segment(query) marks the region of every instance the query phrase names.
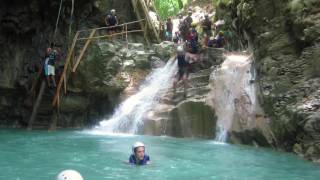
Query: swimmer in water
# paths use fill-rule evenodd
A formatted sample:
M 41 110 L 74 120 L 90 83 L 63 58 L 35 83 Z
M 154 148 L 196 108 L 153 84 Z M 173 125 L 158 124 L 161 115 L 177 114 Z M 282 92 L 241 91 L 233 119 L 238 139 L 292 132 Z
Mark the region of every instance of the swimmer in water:
M 145 154 L 145 145 L 141 142 L 136 142 L 132 147 L 133 154 L 129 157 L 129 164 L 136 165 L 145 165 L 150 164 L 150 158 L 149 156 Z

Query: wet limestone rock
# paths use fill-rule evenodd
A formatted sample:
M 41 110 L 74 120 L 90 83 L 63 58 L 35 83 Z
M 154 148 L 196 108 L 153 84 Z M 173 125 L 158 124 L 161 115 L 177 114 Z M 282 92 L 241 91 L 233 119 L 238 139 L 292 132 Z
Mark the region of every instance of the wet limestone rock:
M 159 44 L 157 44 L 153 45 L 153 48 L 157 56 L 164 60 L 168 60 L 170 58 L 172 54 L 176 52 L 175 44 L 172 42 L 168 41 L 164 41 Z
M 191 99 L 183 101 L 176 106 L 170 113 L 169 117 L 169 121 L 167 122 L 166 133 L 178 137 L 194 137 L 209 138 L 213 138 L 215 134 L 216 117 L 214 111 L 211 106 L 207 105 L 203 100 Z
M 296 152 L 310 160 L 319 161 L 318 137 L 320 133 L 317 129 L 316 117 L 319 111 L 318 103 L 320 86 L 319 81 L 319 56 L 320 48 L 319 44 L 320 24 L 319 1 L 313 0 L 301 1 L 303 0 L 292 0 L 279 2 L 271 1 L 266 1 L 236 0 L 231 2 L 225 10 L 226 14 L 219 10 L 217 16 L 226 19 L 227 27 L 235 28 L 227 31 L 233 31 L 242 42 L 245 42 L 254 54 L 257 71 L 258 80 L 257 82 L 260 87 L 259 98 L 262 106 L 269 120 L 271 128 L 276 140 L 276 146 L 283 149 Z
M 178 83 L 175 94 L 171 88 L 166 92 L 164 96 L 159 99 L 159 102 L 154 109 L 147 113 L 142 132 L 143 134 L 158 135 L 168 135 L 178 137 L 188 137 L 209 138 L 213 138 L 215 135 L 217 117 L 216 119 L 214 108 L 208 104 L 207 97 L 210 91 L 209 80 L 211 72 L 220 60 L 218 60 L 222 53 L 218 53 L 214 56 L 208 55 L 210 53 L 206 52 L 200 56 L 208 58 L 202 58 L 202 60 L 193 64 L 191 72 L 188 79 L 189 85 L 185 94 L 182 82 Z

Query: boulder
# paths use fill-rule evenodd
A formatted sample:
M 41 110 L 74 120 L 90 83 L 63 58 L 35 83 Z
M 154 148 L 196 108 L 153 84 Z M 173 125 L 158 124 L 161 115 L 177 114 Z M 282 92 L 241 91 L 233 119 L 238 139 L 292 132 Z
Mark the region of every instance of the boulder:
M 153 47 L 154 50 L 157 56 L 164 60 L 168 60 L 171 56 L 172 54 L 176 52 L 175 44 L 173 42 L 167 41 L 165 41 L 159 44 L 155 44 Z

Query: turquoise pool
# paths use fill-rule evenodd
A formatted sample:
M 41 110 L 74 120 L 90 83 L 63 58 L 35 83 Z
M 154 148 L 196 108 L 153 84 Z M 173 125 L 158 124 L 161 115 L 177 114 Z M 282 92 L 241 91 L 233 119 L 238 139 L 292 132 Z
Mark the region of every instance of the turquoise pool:
M 320 178 L 320 166 L 307 161 L 292 154 L 279 152 L 268 149 L 245 146 L 222 144 L 216 143 L 210 140 L 190 139 L 181 139 L 166 137 L 134 136 L 115 136 L 96 134 L 89 131 L 61 131 L 50 133 L 43 131 L 35 131 L 29 132 L 21 130 L 0 130 L 0 165 L 1 169 L 0 180 L 54 180 L 56 175 L 62 170 L 67 169 L 74 169 L 80 172 L 86 180 L 119 179 L 143 179 L 162 180 L 166 179 L 175 180 L 201 180 L 211 179 L 226 180 L 241 179 L 254 180 L 258 179 L 297 180 L 308 180 Z M 146 151 L 150 156 L 152 161 L 152 165 L 140 167 L 131 166 L 124 163 L 128 158 L 131 152 L 131 144 L 138 140 L 146 144 Z

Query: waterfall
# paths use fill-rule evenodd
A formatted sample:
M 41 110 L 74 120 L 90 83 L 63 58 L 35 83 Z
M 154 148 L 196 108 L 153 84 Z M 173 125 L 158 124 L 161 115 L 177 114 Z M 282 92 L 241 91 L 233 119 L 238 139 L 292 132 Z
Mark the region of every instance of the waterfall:
M 137 133 L 139 129 L 143 124 L 144 117 L 146 113 L 154 107 L 159 99 L 166 91 L 171 86 L 173 81 L 172 78 L 175 72 L 177 67 L 174 63 L 175 61 L 171 58 L 164 67 L 157 68 L 150 73 L 146 79 L 142 84 L 139 89 L 138 93 L 133 95 L 120 104 L 120 106 L 116 109 L 114 113 L 110 119 L 101 121 L 100 125 L 95 128 L 97 130 L 101 130 L 106 133 L 128 133 L 132 134 Z
M 254 120 L 255 109 L 256 105 L 256 98 L 255 85 L 252 83 L 255 77 L 255 71 L 252 65 L 252 60 L 249 56 L 243 55 L 228 55 L 225 60 L 222 64 L 221 67 L 212 72 L 210 79 L 212 80 L 213 84 L 211 91 L 213 103 L 218 119 L 217 123 L 216 140 L 222 142 L 226 142 L 228 137 L 228 131 L 235 127 L 235 121 L 242 123 L 244 123 L 244 126 L 248 127 L 250 123 Z

